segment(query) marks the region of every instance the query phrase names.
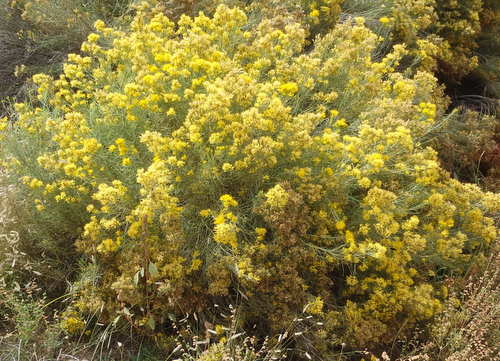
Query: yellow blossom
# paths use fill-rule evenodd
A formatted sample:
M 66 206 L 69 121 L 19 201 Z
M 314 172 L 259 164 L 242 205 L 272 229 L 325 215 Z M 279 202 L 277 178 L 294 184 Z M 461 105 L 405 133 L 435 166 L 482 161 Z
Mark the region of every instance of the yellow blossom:
M 316 9 L 315 9 L 311 11 L 309 15 L 312 17 L 319 17 L 320 15 L 320 11 Z
M 280 209 L 285 207 L 288 202 L 288 194 L 284 188 L 280 185 L 279 184 L 268 190 L 265 196 L 266 196 L 266 204 L 274 208 L 276 208 Z
M 295 95 L 298 91 L 298 87 L 297 83 L 293 82 L 289 82 L 282 84 L 279 88 L 279 92 L 284 95 L 291 97 Z
M 255 228 L 255 231 L 257 235 L 257 239 L 258 241 L 262 241 L 264 239 L 267 232 L 268 231 L 264 228 Z
M 204 209 L 199 212 L 200 216 L 205 217 L 209 217 L 211 214 L 211 210 L 209 209 Z
M 234 249 L 238 248 L 237 247 L 237 229 L 235 225 L 227 223 L 223 223 L 221 224 L 217 224 L 214 229 L 214 240 L 219 243 L 229 245 Z
M 344 230 L 346 226 L 345 222 L 343 221 L 345 220 L 340 220 L 335 223 L 335 226 L 338 231 L 339 230 Z
M 234 169 L 232 168 L 234 168 L 232 164 L 228 163 L 224 163 L 222 167 L 222 168 L 224 172 L 228 172 L 232 170 Z
M 316 297 L 314 300 L 306 305 L 305 312 L 306 312 L 312 315 L 318 315 L 322 314 L 324 305 L 324 302 L 321 297 Z
M 225 194 L 220 197 L 220 200 L 225 208 L 234 207 L 235 207 L 239 204 L 238 203 L 232 196 L 228 194 Z

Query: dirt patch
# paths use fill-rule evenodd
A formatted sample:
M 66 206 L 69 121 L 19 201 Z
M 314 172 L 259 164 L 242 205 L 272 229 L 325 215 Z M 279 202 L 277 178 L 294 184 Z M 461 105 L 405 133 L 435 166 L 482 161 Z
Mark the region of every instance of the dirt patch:
M 6 97 L 15 96 L 18 91 L 22 83 L 21 79 L 16 78 L 14 74 L 16 67 L 22 64 L 26 56 L 26 50 L 23 42 L 16 33 L 7 31 L 0 30 L 0 97 Z

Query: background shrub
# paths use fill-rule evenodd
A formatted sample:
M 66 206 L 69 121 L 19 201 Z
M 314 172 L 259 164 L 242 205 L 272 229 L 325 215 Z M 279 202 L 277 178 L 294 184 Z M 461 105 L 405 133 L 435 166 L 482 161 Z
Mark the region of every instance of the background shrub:
M 120 17 L 128 11 L 130 0 L 101 0 L 97 1 L 65 0 L 60 1 L 46 0 L 0 0 L 0 62 L 2 66 L 0 73 L 0 79 L 6 86 L 0 92 L 0 98 L 4 103 L 0 110 L 0 114 L 6 111 L 7 100 L 1 98 L 15 97 L 21 100 L 26 90 L 25 83 L 34 74 L 41 72 L 56 74 L 60 72 L 62 63 L 68 53 L 74 53 L 79 51 L 81 44 L 92 29 L 93 23 L 98 19 L 104 18 L 111 23 L 118 25 L 118 19 L 126 21 Z

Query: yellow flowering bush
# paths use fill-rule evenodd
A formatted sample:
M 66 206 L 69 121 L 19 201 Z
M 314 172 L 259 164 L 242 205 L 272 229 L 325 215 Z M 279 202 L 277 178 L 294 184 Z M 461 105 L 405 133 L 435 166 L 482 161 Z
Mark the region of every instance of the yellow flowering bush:
M 287 17 L 291 18 L 295 21 L 300 21 L 308 31 L 310 39 L 314 39 L 316 35 L 324 33 L 333 28 L 339 19 L 342 11 L 342 4 L 345 0 L 303 0 L 299 1 L 287 0 L 273 0 L 265 2 L 257 1 L 252 1 L 247 10 L 251 13 L 271 19 L 282 17 Z
M 477 39 L 481 31 L 481 23 L 480 18 L 487 9 L 482 0 L 446 0 L 442 1 L 436 1 L 436 11 L 439 17 L 439 21 L 436 25 L 438 35 L 444 39 L 449 47 L 448 51 L 443 54 L 441 58 L 447 64 L 442 70 L 448 74 L 459 78 L 474 69 L 478 64 L 478 59 L 475 55 L 475 51 L 477 47 Z
M 182 15 L 195 16 L 201 11 L 208 15 L 213 15 L 218 5 L 225 5 L 231 7 L 237 6 L 245 11 L 249 18 L 249 23 L 259 22 L 263 19 L 267 19 L 273 22 L 276 26 L 280 27 L 293 22 L 300 22 L 308 34 L 308 38 L 312 41 L 319 33 L 324 33 L 333 28 L 339 19 L 342 12 L 341 4 L 346 0 L 269 0 L 265 1 L 243 0 L 200 0 L 196 1 L 188 0 L 177 0 L 173 1 L 165 0 L 147 0 L 144 6 L 164 13 L 171 19 L 178 20 Z
M 25 98 L 28 89 L 31 85 L 29 81 L 33 74 L 40 72 L 59 73 L 68 53 L 78 52 L 81 44 L 93 29 L 93 24 L 97 19 L 104 18 L 109 24 L 128 23 L 128 17 L 124 15 L 129 11 L 130 0 L 104 0 L 96 1 L 74 0 L 0 0 L 0 61 L 2 68 L 0 75 L 0 80 L 4 85 L 0 90 L 0 115 L 10 111 L 10 96 L 17 100 Z
M 261 14 L 276 16 L 276 12 L 262 11 L 270 7 L 285 12 L 308 27 L 312 38 L 319 34 L 323 34 L 334 26 L 339 18 L 343 19 L 361 16 L 366 17 L 369 28 L 384 37 L 389 42 L 405 44 L 420 67 L 427 70 L 437 70 L 449 80 L 459 80 L 477 67 L 478 59 L 474 52 L 477 47 L 477 41 L 481 33 L 481 22 L 486 23 L 496 11 L 494 5 L 478 0 L 374 0 L 370 1 L 360 0 L 316 0 L 314 1 L 288 2 L 279 1 L 280 5 L 272 1 L 268 2 L 252 1 L 250 7 L 261 9 Z
M 367 13 L 380 17 L 378 21 L 390 30 L 390 40 L 406 44 L 421 68 L 428 70 L 438 70 L 448 81 L 459 80 L 477 67 L 478 59 L 473 51 L 477 48 L 477 40 L 481 31 L 481 16 L 487 13 L 491 6 L 479 0 L 390 0 L 375 1 L 366 6 L 367 2 L 356 0 L 346 0 L 345 8 L 360 6 L 362 4 L 369 9 Z
M 395 327 L 405 334 L 416 322 L 430 318 L 441 308 L 442 290 L 439 280 L 444 272 L 462 269 L 498 235 L 491 214 L 500 211 L 500 197 L 453 180 L 440 168 L 435 151 L 427 146 L 435 130 L 446 125 L 443 113 L 447 104 L 433 75 L 421 71 L 412 76 L 397 70 L 407 50 L 400 45 L 380 60 L 372 57 L 381 40 L 358 18 L 338 24 L 305 53 L 306 31 L 298 23 L 278 24 L 266 19 L 253 26 L 241 10 L 220 5 L 211 19 L 202 14 L 195 18 L 181 16 L 176 25 L 163 14 L 139 10 L 129 30 L 117 30 L 96 22 L 96 31 L 82 46 L 83 55 L 70 55 L 59 78 L 37 75 L 38 97 L 17 107 L 17 120 L 3 120 L 1 165 L 23 182 L 25 192 L 37 210 L 39 224 L 70 215 L 66 223 L 78 250 L 95 264 L 100 273 L 98 281 L 76 291 L 75 311 L 92 314 L 99 310 L 109 321 L 120 315 L 139 328 L 159 333 L 170 318 L 188 313 L 209 314 L 214 300 L 224 301 L 244 294 L 243 319 L 247 325 L 258 322 L 279 331 L 309 303 L 311 313 L 324 319 L 324 329 L 316 335 L 318 347 L 327 348 L 343 341 L 353 347 L 392 342 Z

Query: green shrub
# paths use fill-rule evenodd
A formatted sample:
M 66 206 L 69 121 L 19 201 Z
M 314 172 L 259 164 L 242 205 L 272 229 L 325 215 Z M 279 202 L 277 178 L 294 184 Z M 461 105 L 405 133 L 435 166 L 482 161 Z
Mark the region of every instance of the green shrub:
M 440 281 L 446 272 L 461 271 L 496 238 L 496 227 L 488 215 L 499 211 L 499 196 L 453 180 L 439 166 L 435 150 L 424 146 L 438 128 L 446 129 L 442 91 L 432 74 L 398 72 L 400 60 L 407 52 L 400 45 L 381 60 L 371 59 L 381 40 L 357 18 L 335 26 L 305 54 L 306 32 L 298 23 L 282 26 L 265 19 L 252 29 L 243 11 L 220 6 L 213 17 L 181 17 L 176 27 L 165 15 L 151 13 L 145 3 L 127 31 L 112 29 L 99 22 L 83 47 L 84 56 L 70 55 L 61 76 L 36 75 L 38 98 L 17 106 L 18 119 L 2 121 L 2 166 L 24 184 L 23 192 L 38 212 L 31 221 L 40 229 L 52 229 L 62 253 L 71 249 L 75 240 L 78 250 L 98 264 L 100 279 L 81 292 L 73 307 L 83 314 L 102 310 L 109 321 L 120 315 L 148 333 L 161 333 L 171 317 L 189 313 L 210 314 L 213 302 L 243 295 L 247 299 L 242 311 L 244 322 L 281 331 L 307 303 L 326 325 L 315 336 L 320 351 L 345 341 L 351 348 L 392 343 L 395 328 L 400 336 L 408 333 L 416 322 L 429 319 L 440 310 L 445 291 Z
M 478 37 L 477 41 L 478 45 L 477 53 L 480 54 L 480 65 L 477 71 L 479 77 L 486 88 L 484 92 L 487 95 L 497 99 L 500 97 L 500 40 L 497 35 L 500 31 L 500 5 L 497 1 L 491 0 L 484 0 L 484 10 L 481 14 L 481 32 Z
M 434 147 L 439 152 L 439 156 L 444 168 L 448 169 L 457 178 L 466 181 L 473 181 L 483 185 L 492 190 L 499 189 L 490 183 L 495 181 L 495 172 L 499 171 L 499 167 L 496 153 L 498 152 L 495 138 L 498 131 L 498 122 L 494 117 L 463 108 L 458 108 L 453 116 L 450 117 L 449 123 L 454 132 L 448 132 L 439 137 L 439 141 L 435 143 Z

